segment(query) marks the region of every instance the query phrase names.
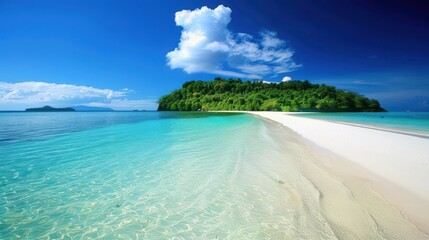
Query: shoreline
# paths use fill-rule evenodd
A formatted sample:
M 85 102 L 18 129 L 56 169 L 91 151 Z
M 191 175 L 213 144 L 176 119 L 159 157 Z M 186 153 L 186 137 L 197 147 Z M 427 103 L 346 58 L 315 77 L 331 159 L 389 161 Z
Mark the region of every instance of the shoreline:
M 353 123 L 349 123 L 345 122 L 328 120 L 320 119 L 314 119 L 317 120 L 326 121 L 328 122 L 346 125 L 355 127 L 359 127 L 374 130 L 388 132 L 393 133 L 406 135 L 416 137 L 422 138 L 429 139 L 429 135 L 421 133 L 410 131 L 393 129 L 379 127 L 377 126 L 368 125 Z
M 312 119 L 322 121 L 339 124 L 347 125 L 349 126 L 365 128 L 375 130 L 394 133 L 406 135 L 423 138 L 429 139 L 429 134 L 423 133 L 416 131 L 404 129 L 386 128 L 381 127 L 374 125 L 369 125 L 357 123 L 346 122 L 330 120 L 326 119 L 312 118 L 305 118 L 308 119 Z M 258 113 L 280 113 L 291 116 L 298 115 L 300 115 L 311 114 L 315 112 L 284 112 L 256 111 L 237 111 L 234 110 L 230 111 L 207 111 L 209 112 L 230 113 L 234 113 L 249 114 L 258 115 Z M 271 120 L 279 123 L 278 121 L 270 119 Z M 269 118 L 264 117 L 264 118 L 269 119 Z
M 297 115 L 281 112 L 242 112 L 273 121 L 290 129 L 298 135 L 309 147 L 325 156 L 326 160 L 320 161 L 327 171 L 332 171 L 344 179 L 351 177 L 355 179 L 362 179 L 370 182 L 370 188 L 397 209 L 407 219 L 416 225 L 422 231 L 429 235 L 429 217 L 425 213 L 429 212 L 429 186 L 425 183 L 429 182 L 429 161 L 424 157 L 429 156 L 429 140 L 425 137 L 383 129 L 326 120 L 313 119 L 293 116 Z M 351 185 L 355 184 L 353 179 Z

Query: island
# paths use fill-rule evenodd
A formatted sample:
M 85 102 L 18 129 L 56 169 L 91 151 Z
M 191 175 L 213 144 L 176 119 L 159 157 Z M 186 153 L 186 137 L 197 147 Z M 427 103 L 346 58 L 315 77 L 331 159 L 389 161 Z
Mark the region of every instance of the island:
M 29 108 L 25 109 L 25 111 L 30 112 L 72 112 L 76 111 L 76 110 L 70 107 L 62 108 L 56 108 L 49 106 L 43 106 L 45 107 L 35 108 Z
M 110 112 L 115 111 L 111 108 L 105 107 L 97 107 L 81 105 L 79 105 L 75 106 L 69 107 L 75 109 L 76 111 L 83 112 Z
M 296 80 L 277 83 L 262 81 L 243 81 L 240 79 L 228 79 L 216 78 L 212 81 L 191 81 L 183 83 L 182 88 L 160 98 L 159 103 L 158 111 L 220 111 L 224 110 L 255 111 L 314 112 L 381 112 L 386 110 L 382 108 L 377 100 L 373 99 L 369 99 L 357 93 L 338 89 L 336 87 L 323 84 L 313 84 L 308 81 L 302 81 Z

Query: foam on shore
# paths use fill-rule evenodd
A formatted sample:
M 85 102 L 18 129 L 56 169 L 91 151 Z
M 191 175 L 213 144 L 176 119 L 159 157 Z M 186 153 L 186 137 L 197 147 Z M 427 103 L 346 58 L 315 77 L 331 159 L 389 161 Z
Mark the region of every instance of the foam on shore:
M 277 122 L 291 129 L 307 140 L 311 146 L 325 152 L 325 156 L 331 154 L 325 159 L 318 158 L 327 170 L 334 172 L 341 177 L 348 186 L 362 192 L 362 184 L 357 184 L 356 178 L 368 183 L 369 188 L 373 189 L 400 210 L 403 215 L 408 218 L 424 231 L 429 233 L 429 218 L 427 214 L 429 210 L 429 160 L 429 139 L 397 133 L 331 122 L 294 116 L 290 114 L 278 112 L 251 112 L 251 113 Z M 363 196 L 352 192 L 353 196 L 357 198 Z M 376 212 L 380 206 L 372 209 Z M 363 201 L 369 203 L 365 197 Z

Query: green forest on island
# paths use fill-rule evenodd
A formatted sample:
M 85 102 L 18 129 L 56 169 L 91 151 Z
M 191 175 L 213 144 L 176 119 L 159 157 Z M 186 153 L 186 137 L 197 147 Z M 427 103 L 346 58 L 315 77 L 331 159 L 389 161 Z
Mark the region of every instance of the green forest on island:
M 380 105 L 378 101 L 373 99 L 369 99 L 356 93 L 337 89 L 336 87 L 316 84 L 312 84 L 307 81 L 290 81 L 278 83 L 264 83 L 261 81 L 243 81 L 239 79 L 228 79 L 216 78 L 212 81 L 190 81 L 183 84 L 182 88 L 160 98 L 158 111 L 197 111 L 236 110 L 259 111 L 283 111 L 287 112 L 306 111 L 335 112 L 372 112 L 385 111 Z

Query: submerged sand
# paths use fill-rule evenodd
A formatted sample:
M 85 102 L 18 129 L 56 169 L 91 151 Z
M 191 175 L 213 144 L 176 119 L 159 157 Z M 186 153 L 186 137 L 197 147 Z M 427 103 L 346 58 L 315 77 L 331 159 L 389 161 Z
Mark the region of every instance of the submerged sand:
M 429 239 L 429 183 L 429 139 L 409 135 L 347 125 L 320 120 L 304 118 L 277 112 L 251 112 L 251 113 L 282 124 L 291 130 L 284 138 L 288 138 L 289 144 L 293 143 L 297 145 L 296 150 L 302 149 L 293 162 L 303 175 L 314 188 L 318 194 L 318 202 L 321 214 L 338 239 Z M 294 188 L 285 187 L 285 191 L 296 200 L 298 207 L 309 207 L 308 198 Z M 272 131 L 272 134 L 285 135 L 283 131 Z
M 421 229 L 423 225 L 404 215 L 400 207 L 379 193 L 379 189 L 393 189 L 395 199 L 409 199 L 427 223 L 427 204 L 423 201 L 419 203 L 408 190 L 389 188 L 396 185 L 350 160 L 317 145 L 290 128 L 264 118 L 258 119 L 252 116 L 237 115 L 230 117 L 172 119 L 160 121 L 143 121 L 136 124 L 122 124 L 62 135 L 44 140 L 13 144 L 0 148 L 1 157 L 7 165 L 0 169 L 6 177 L 0 178 L 0 239 L 24 238 L 29 239 L 100 239 L 294 239 L 429 239 Z M 400 200 L 407 205 L 410 201 Z M 298 120 L 296 126 L 302 126 Z M 346 137 L 349 133 L 343 130 Z

